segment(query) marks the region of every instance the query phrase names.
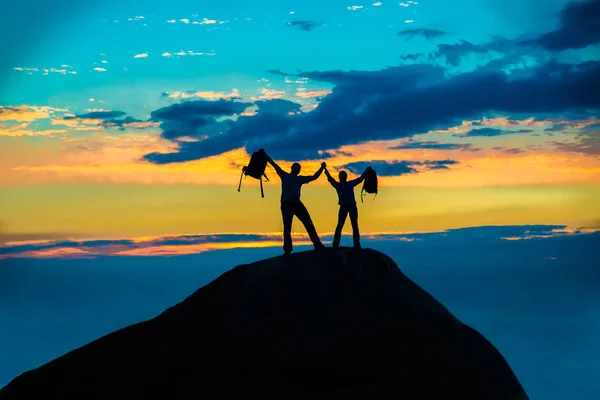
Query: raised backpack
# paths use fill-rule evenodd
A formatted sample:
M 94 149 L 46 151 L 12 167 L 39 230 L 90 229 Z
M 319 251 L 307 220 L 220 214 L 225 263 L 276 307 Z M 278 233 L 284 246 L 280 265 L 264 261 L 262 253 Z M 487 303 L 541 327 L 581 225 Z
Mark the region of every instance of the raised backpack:
M 362 188 L 361 193 L 361 202 L 364 202 L 363 197 L 366 195 L 363 193 L 371 194 L 375 194 L 373 201 L 377 195 L 378 191 L 378 180 L 377 175 L 375 170 L 371 168 L 370 170 L 366 171 L 365 177 Z
M 264 194 L 262 177 L 264 176 L 267 182 L 269 180 L 265 172 L 267 164 L 267 160 L 266 155 L 264 151 L 259 151 L 252 153 L 250 160 L 248 165 L 242 168 L 242 172 L 240 178 L 238 189 L 238 193 L 241 191 L 242 177 L 250 176 L 251 177 L 259 180 L 260 182 L 261 195 L 264 199 Z

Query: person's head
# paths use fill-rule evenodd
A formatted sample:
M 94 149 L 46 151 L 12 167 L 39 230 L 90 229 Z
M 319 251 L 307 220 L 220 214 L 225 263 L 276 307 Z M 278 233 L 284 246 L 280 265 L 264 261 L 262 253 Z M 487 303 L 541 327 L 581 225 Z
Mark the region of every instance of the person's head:
M 339 174 L 339 178 L 340 182 L 344 183 L 345 182 L 347 181 L 347 173 L 345 171 L 341 171 Z
M 291 167 L 291 174 L 294 175 L 299 175 L 301 169 L 301 165 L 300 164 L 296 162 L 297 163 L 293 163 Z

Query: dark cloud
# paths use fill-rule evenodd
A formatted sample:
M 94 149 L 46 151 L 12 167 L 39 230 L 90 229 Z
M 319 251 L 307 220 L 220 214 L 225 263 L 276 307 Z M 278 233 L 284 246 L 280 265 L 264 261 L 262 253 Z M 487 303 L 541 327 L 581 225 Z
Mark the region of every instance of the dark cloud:
M 64 119 L 74 119 L 78 118 L 85 119 L 100 119 L 107 120 L 114 119 L 122 117 L 126 115 L 126 113 L 122 111 L 94 111 L 88 113 L 77 115 L 74 117 L 64 117 Z
M 275 99 L 271 100 L 260 100 L 255 103 L 258 108 L 259 113 L 283 114 L 294 113 L 301 113 L 301 105 L 297 103 L 288 100 L 280 99 Z
M 408 29 L 400 31 L 398 35 L 405 38 L 405 40 L 408 40 L 418 36 L 422 36 L 427 39 L 429 39 L 445 35 L 446 32 L 438 29 L 419 28 L 415 29 Z
M 408 149 L 424 149 L 447 150 L 474 151 L 479 151 L 482 149 L 474 148 L 472 144 L 439 143 L 440 142 L 427 141 L 421 142 L 411 141 L 404 144 L 397 146 L 392 147 L 391 150 Z
M 501 151 L 508 154 L 519 154 L 524 152 L 525 151 L 519 148 L 508 148 L 501 146 L 495 146 L 497 147 L 493 147 L 493 150 Z
M 220 131 L 229 129 L 231 121 L 216 122 L 218 117 L 231 116 L 242 112 L 252 104 L 228 100 L 209 101 L 205 100 L 199 100 L 195 101 L 186 101 L 168 106 L 151 112 L 151 120 L 161 123 L 162 137 L 171 140 L 176 140 L 182 137 L 216 136 Z M 157 160 L 170 159 L 161 155 L 148 154 L 146 159 L 151 160 Z M 176 162 L 176 156 L 172 162 Z M 204 131 L 199 128 L 206 128 Z M 182 157 L 187 161 L 187 157 Z
M 411 173 L 417 173 L 416 169 L 412 167 L 412 163 L 408 161 L 395 161 L 391 162 L 381 161 L 373 161 L 369 162 L 362 161 L 358 162 L 353 162 L 340 167 L 346 169 L 355 174 L 361 175 L 368 166 L 372 166 L 376 171 L 379 176 L 398 176 Z
M 319 26 L 320 24 L 310 20 L 296 20 L 289 22 L 287 25 L 291 27 L 294 27 L 307 32 L 312 30 Z
M 135 118 L 131 116 L 123 117 L 127 114 L 122 111 L 93 111 L 86 113 L 73 116 L 66 116 L 62 118 L 65 120 L 78 120 L 84 124 L 86 119 L 101 120 L 102 127 L 107 128 L 115 128 L 121 130 L 126 130 L 125 124 L 131 124 L 144 121 Z M 134 125 L 127 128 L 142 129 L 146 129 L 148 126 L 136 126 Z
M 421 165 L 423 165 L 427 167 L 427 169 L 432 170 L 445 169 L 449 169 L 449 167 L 447 166 L 459 164 L 459 162 L 455 160 L 440 160 L 438 161 L 426 161 L 421 163 Z
M 448 166 L 451 165 L 459 164 L 459 162 L 455 160 L 413 161 L 377 161 L 362 161 L 349 163 L 341 167 L 343 169 L 347 169 L 353 173 L 361 175 L 368 166 L 372 166 L 379 176 L 398 176 L 411 173 L 417 173 L 420 171 L 416 167 L 424 167 L 425 170 L 449 169 Z
M 560 13 L 560 19 L 559 28 L 541 35 L 534 39 L 522 42 L 524 43 L 538 45 L 550 51 L 560 51 L 570 49 L 579 49 L 600 42 L 600 0 L 594 0 L 583 2 L 570 2 Z
M 484 136 L 489 137 L 498 136 L 507 134 L 512 133 L 512 132 L 501 130 L 503 129 L 491 128 L 480 128 L 476 129 L 473 129 L 464 134 L 460 135 L 456 135 L 454 136 L 471 137 Z
M 566 122 L 562 122 L 560 123 L 556 123 L 554 124 L 550 127 L 544 129 L 545 132 L 555 132 L 564 130 L 567 126 L 567 124 Z
M 366 141 L 405 138 L 434 129 L 444 129 L 467 119 L 478 119 L 492 112 L 497 113 L 531 115 L 566 113 L 593 114 L 600 106 L 600 97 L 596 95 L 600 90 L 600 62 L 588 62 L 576 65 L 562 64 L 552 61 L 530 70 L 527 76 L 513 76 L 500 71 L 475 71 L 445 78 L 444 69 L 428 65 L 414 65 L 389 68 L 379 71 L 312 71 L 295 75 L 334 84 L 333 92 L 324 98 L 316 109 L 310 112 L 293 115 L 259 112 L 256 116 L 241 117 L 220 135 L 213 135 L 198 143 L 182 143 L 180 153 L 185 154 L 185 161 L 202 158 L 245 146 L 251 151 L 263 147 L 276 158 L 283 157 L 287 160 L 322 157 L 319 151 L 339 148 L 343 145 L 356 144 Z M 169 111 L 170 121 L 181 123 L 199 117 L 194 112 L 183 108 Z M 486 130 L 473 130 L 470 136 L 490 136 L 501 132 Z M 175 155 L 160 160 L 164 162 L 173 162 L 183 157 Z M 221 105 L 244 104 L 222 101 Z
M 464 134 L 458 135 L 452 135 L 458 137 L 471 137 L 484 136 L 489 137 L 505 135 L 523 133 L 530 133 L 534 131 L 530 129 L 521 129 L 514 131 L 498 129 L 499 128 L 491 128 L 485 127 L 487 128 L 481 128 L 473 129 Z
M 168 106 L 154 111 L 151 113 L 152 119 L 159 121 L 180 120 L 193 120 L 199 117 L 204 117 L 208 116 L 212 117 L 225 116 L 229 116 L 241 112 L 251 104 L 220 99 L 216 101 L 201 100 L 191 101 L 186 101 Z
M 580 153 L 597 156 L 600 155 L 600 130 L 596 128 L 587 129 L 591 127 L 589 126 L 584 128 L 576 138 L 576 142 L 562 143 L 557 141 L 553 142 L 557 149 L 568 152 Z

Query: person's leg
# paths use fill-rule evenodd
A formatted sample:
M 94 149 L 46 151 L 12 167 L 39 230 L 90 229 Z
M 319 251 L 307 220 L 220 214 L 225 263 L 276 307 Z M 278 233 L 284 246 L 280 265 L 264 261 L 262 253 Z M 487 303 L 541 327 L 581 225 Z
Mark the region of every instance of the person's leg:
M 338 215 L 338 220 L 337 225 L 335 231 L 334 238 L 332 246 L 335 248 L 339 247 L 341 239 L 341 233 L 346 219 L 348 214 L 348 210 L 346 206 L 340 205 Z
M 292 222 L 294 214 L 294 211 L 290 204 L 282 201 L 281 205 L 281 209 L 283 224 L 283 231 L 284 243 L 283 248 L 285 254 L 289 254 L 293 249 L 291 236 Z
M 355 248 L 360 248 L 360 234 L 358 224 L 358 210 L 356 204 L 354 204 L 349 210 L 349 214 L 352 227 L 353 231 L 353 244 Z
M 303 224 L 315 248 L 316 249 L 324 247 L 317 233 L 311 218 L 306 208 L 303 203 L 299 202 L 296 206 L 295 214 L 298 218 Z

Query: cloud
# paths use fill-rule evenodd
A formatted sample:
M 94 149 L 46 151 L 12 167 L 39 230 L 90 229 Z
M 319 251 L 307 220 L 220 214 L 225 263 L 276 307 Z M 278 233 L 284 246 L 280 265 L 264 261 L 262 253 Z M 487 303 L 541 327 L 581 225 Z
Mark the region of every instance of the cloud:
M 63 75 L 77 75 L 78 71 L 74 70 L 72 66 L 62 64 L 60 68 L 39 68 L 35 67 L 31 68 L 21 67 L 14 67 L 13 70 L 22 72 L 26 74 L 31 75 L 34 73 L 42 73 L 42 75 L 56 74 Z
M 457 136 L 473 137 L 482 136 L 490 137 L 504 135 L 511 132 L 500 129 L 494 128 L 479 128 L 477 129 L 473 129 L 462 135 L 454 135 Z
M 23 105 L 21 106 L 0 106 L 0 121 L 31 122 L 40 119 L 45 119 L 50 118 L 50 115 L 56 112 L 65 112 L 69 110 L 45 106 L 33 106 Z
M 168 58 L 176 58 L 188 56 L 214 56 L 217 54 L 213 52 L 197 52 L 190 50 L 187 51 L 181 50 L 173 53 L 169 52 L 164 52 L 163 51 L 162 56 Z
M 422 36 L 426 39 L 431 39 L 437 37 L 442 36 L 446 34 L 446 32 L 438 29 L 419 28 L 415 29 L 407 29 L 399 32 L 398 35 L 405 38 L 406 41 L 415 37 Z
M 6 128 L 0 127 L 0 136 L 18 137 L 21 136 L 51 136 L 57 134 L 61 134 L 67 131 L 63 129 L 33 130 L 27 129 L 23 129 L 22 125 L 16 125 Z
M 476 71 L 445 77 L 443 68 L 429 65 L 413 65 L 393 67 L 378 71 L 312 71 L 293 75 L 335 85 L 331 94 L 323 98 L 318 107 L 312 111 L 298 115 L 260 116 L 240 118 L 218 137 L 210 137 L 199 146 L 181 145 L 188 160 L 219 154 L 197 150 L 209 148 L 223 152 L 244 146 L 248 148 L 269 148 L 275 158 L 291 160 L 305 157 L 318 158 L 320 151 L 339 148 L 344 145 L 356 144 L 366 141 L 405 138 L 428 131 L 454 126 L 462 121 L 481 118 L 490 113 L 523 114 L 530 116 L 558 113 L 589 114 L 600 108 L 600 97 L 595 95 L 600 89 L 600 62 L 589 62 L 573 65 L 552 61 L 530 69 L 529 74 L 514 76 L 502 71 Z M 503 132 L 485 130 L 474 130 L 467 136 L 494 136 Z M 276 118 L 277 131 L 270 126 Z M 272 71 L 277 74 L 287 76 L 280 71 Z
M 238 99 L 242 97 L 237 89 L 233 89 L 231 93 L 208 91 L 197 91 L 175 92 L 170 93 L 164 92 L 160 97 L 166 97 L 174 99 L 183 99 L 198 98 L 206 100 L 216 100 L 223 99 L 227 100 Z
M 560 13 L 560 19 L 559 28 L 541 35 L 536 38 L 531 40 L 524 41 L 521 43 L 538 45 L 550 51 L 561 51 L 571 49 L 579 49 L 600 42 L 600 0 L 593 0 L 581 2 L 570 2 Z
M 362 161 L 349 163 L 341 167 L 343 169 L 347 169 L 353 173 L 360 175 L 368 166 L 372 166 L 379 176 L 399 176 L 401 175 L 420 172 L 420 169 L 415 167 L 423 167 L 421 170 L 430 170 L 449 169 L 449 165 L 459 164 L 459 162 L 454 160 L 421 161 L 420 161 L 375 161 Z
M 102 256 L 139 256 L 197 254 L 206 251 L 242 247 L 281 246 L 281 232 L 271 233 L 228 233 L 189 235 L 169 235 L 146 238 L 85 240 L 66 240 L 36 237 L 31 239 L 25 235 L 17 235 L 12 239 L 0 240 L 4 243 L 0 248 L 0 260 L 15 257 L 63 258 L 79 258 L 83 256 L 90 258 Z M 393 242 L 427 241 L 436 246 L 441 242 L 486 242 L 499 241 L 506 242 L 535 239 L 547 239 L 574 236 L 598 236 L 597 228 L 571 228 L 561 225 L 524 225 L 520 226 L 486 226 L 451 229 L 440 232 L 364 234 L 366 240 L 379 240 Z M 298 239 L 308 239 L 306 234 L 298 233 L 293 236 Z M 332 238 L 327 234 L 327 241 Z
M 124 111 L 99 110 L 97 111 L 93 111 L 88 113 L 76 115 L 75 117 L 65 117 L 65 119 L 72 119 L 76 118 L 85 119 L 112 119 L 121 117 L 127 114 Z
M 303 88 L 299 88 L 295 96 L 303 99 L 316 98 L 320 98 L 328 95 L 332 92 L 328 90 L 312 90 L 308 91 Z
M 279 99 L 285 96 L 286 92 L 282 90 L 278 90 L 265 88 L 261 88 L 260 91 L 261 95 L 259 96 L 254 96 L 249 99 L 256 101 L 257 100 L 266 100 Z
M 122 111 L 118 111 L 99 109 L 90 109 L 87 113 L 75 115 L 66 115 L 61 118 L 51 120 L 51 125 L 63 125 L 72 127 L 72 129 L 81 131 L 98 130 L 113 128 L 124 130 L 127 128 L 140 129 L 144 129 L 157 126 L 156 122 L 150 121 L 142 121 L 127 115 Z
M 149 55 L 149 53 L 142 53 L 134 55 L 134 58 L 147 58 Z
M 497 146 L 492 148 L 494 150 L 501 151 L 507 154 L 520 154 L 526 152 L 522 149 L 518 148 L 509 148 L 501 146 Z
M 600 126 L 597 124 L 593 124 L 579 131 L 579 133 L 576 137 L 574 142 L 560 142 L 556 141 L 552 142 L 558 150 L 568 152 L 586 154 L 596 156 L 600 155 Z
M 523 133 L 530 133 L 534 131 L 531 129 L 521 129 L 513 131 L 487 127 L 485 128 L 480 128 L 472 129 L 467 132 L 463 134 L 458 134 L 453 136 L 462 137 L 475 137 L 480 136 L 491 137 L 505 135 Z
M 151 113 L 151 120 L 161 123 L 162 137 L 171 140 L 178 140 L 185 137 L 190 138 L 206 138 L 201 141 L 185 142 L 181 143 L 183 151 L 176 153 L 151 153 L 144 156 L 145 160 L 153 163 L 162 164 L 173 162 L 189 161 L 194 153 L 204 150 L 210 153 L 221 154 L 231 144 L 225 136 L 220 134 L 221 130 L 229 128 L 232 121 L 228 120 L 217 122 L 218 117 L 230 116 L 241 113 L 252 104 L 226 100 L 210 101 L 199 100 L 195 101 L 187 101 L 159 109 Z M 224 140 L 219 140 L 222 136 Z
M 93 68 L 93 71 L 102 72 L 106 72 L 107 70 L 107 69 L 99 67 L 95 67 L 97 68 Z
M 288 23 L 287 24 L 288 26 L 297 28 L 304 31 L 311 31 L 317 27 L 319 26 L 319 24 L 313 21 L 309 20 L 295 20 Z
M 347 9 L 348 10 L 352 11 L 356 11 L 360 10 L 364 8 L 364 6 L 360 5 L 355 5 L 351 6 L 348 6 Z
M 411 149 L 422 149 L 445 150 L 450 150 L 471 151 L 473 152 L 482 150 L 478 148 L 474 148 L 472 144 L 468 143 L 468 144 L 442 143 L 430 141 L 418 142 L 414 141 L 410 141 L 406 143 L 398 146 L 391 147 L 390 150 Z

